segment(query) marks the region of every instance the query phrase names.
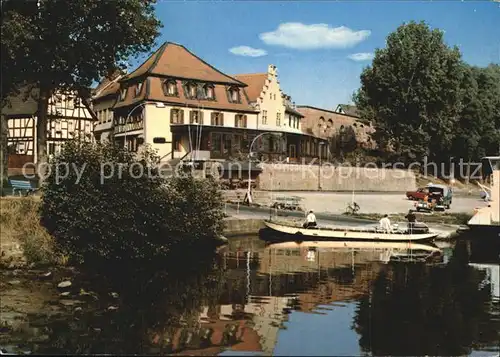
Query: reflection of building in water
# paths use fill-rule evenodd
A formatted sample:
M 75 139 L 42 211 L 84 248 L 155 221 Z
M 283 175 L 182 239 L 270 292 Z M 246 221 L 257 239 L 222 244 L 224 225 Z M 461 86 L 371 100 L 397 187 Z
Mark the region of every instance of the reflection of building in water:
M 311 276 L 308 283 L 310 287 L 307 291 L 297 292 L 296 296 L 301 312 L 312 312 L 319 305 L 323 305 L 341 301 L 348 301 L 356 298 L 369 291 L 370 283 L 378 274 L 382 266 L 379 262 L 383 257 L 383 251 L 378 250 L 354 251 L 345 249 L 337 250 L 317 250 L 312 255 L 308 249 L 268 249 L 263 252 L 259 272 L 269 274 L 270 279 L 278 279 L 278 275 L 284 276 L 288 279 L 298 279 L 303 280 L 308 278 L 304 276 L 292 278 L 290 274 L 299 272 L 303 272 Z M 360 269 L 354 266 L 366 265 Z
M 261 298 L 260 299 L 245 305 L 234 304 L 218 305 L 210 307 L 204 307 L 199 315 L 198 323 L 191 326 L 176 329 L 172 336 L 172 350 L 179 355 L 211 355 L 221 352 L 224 348 L 229 348 L 234 351 L 243 351 L 262 352 L 266 355 L 272 355 L 279 331 L 285 316 L 284 311 L 289 305 L 289 301 L 293 298 L 279 297 Z
M 482 270 L 486 272 L 486 276 L 482 284 L 491 284 L 491 294 L 493 298 L 498 299 L 500 298 L 500 266 L 497 264 L 482 264 L 472 263 L 469 265 L 477 269 Z

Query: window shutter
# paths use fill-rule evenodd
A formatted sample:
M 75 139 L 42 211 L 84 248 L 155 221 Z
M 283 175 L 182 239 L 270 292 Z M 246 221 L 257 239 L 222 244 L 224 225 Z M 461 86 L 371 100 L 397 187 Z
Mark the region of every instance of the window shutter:
M 211 114 L 211 124 L 212 126 L 216 125 L 215 120 L 216 122 L 215 118 L 216 120 L 216 114 L 217 113 L 213 112 Z
M 223 126 L 224 126 L 224 114 L 222 113 L 220 113 L 220 125 Z
M 179 120 L 179 124 L 184 124 L 184 110 L 180 109 L 179 110 L 178 116 Z
M 173 119 L 174 117 L 175 109 L 171 109 L 170 112 L 170 123 L 174 123 Z
M 247 115 L 244 115 L 243 118 L 243 127 L 246 128 L 247 128 Z
M 203 124 L 204 120 L 203 122 L 203 113 L 204 115 L 203 111 L 199 110 L 201 111 L 198 111 L 199 115 L 199 123 L 200 125 Z

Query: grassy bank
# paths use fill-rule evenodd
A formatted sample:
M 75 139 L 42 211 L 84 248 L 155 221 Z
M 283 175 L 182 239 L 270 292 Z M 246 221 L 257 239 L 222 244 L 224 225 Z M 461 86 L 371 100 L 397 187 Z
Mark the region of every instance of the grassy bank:
M 418 221 L 425 223 L 445 224 L 458 225 L 465 225 L 471 219 L 472 215 L 465 213 L 445 213 L 439 214 L 439 213 L 430 215 L 428 214 L 415 213 Z M 360 219 L 379 220 L 384 216 L 381 214 L 374 213 L 372 214 L 362 214 L 348 215 L 351 217 L 362 218 Z M 389 215 L 390 221 L 405 221 L 406 212 L 401 214 L 397 214 Z
M 61 262 L 61 259 L 54 253 L 53 244 L 53 239 L 40 224 L 40 219 L 39 210 L 40 202 L 39 198 L 29 197 L 2 197 L 0 200 L 0 228 L 1 250 L 1 265 L 9 267 L 18 267 L 28 264 L 34 264 L 38 265 L 51 264 Z

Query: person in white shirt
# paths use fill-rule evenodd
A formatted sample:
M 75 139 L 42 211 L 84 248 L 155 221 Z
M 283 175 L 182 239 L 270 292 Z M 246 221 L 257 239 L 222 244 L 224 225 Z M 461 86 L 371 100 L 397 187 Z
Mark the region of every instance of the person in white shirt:
M 314 213 L 313 210 L 310 210 L 307 215 L 306 218 L 306 219 L 303 225 L 304 228 L 315 227 L 317 226 L 316 218 Z
M 387 213 L 379 222 L 380 226 L 380 230 L 381 229 L 386 233 L 392 233 L 392 228 L 390 220 L 388 217 Z

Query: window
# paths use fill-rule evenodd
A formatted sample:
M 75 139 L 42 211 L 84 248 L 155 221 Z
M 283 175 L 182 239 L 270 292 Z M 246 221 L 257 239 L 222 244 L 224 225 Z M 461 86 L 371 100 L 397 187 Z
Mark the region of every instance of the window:
M 233 87 L 231 89 L 230 87 L 229 94 L 230 98 L 230 102 L 235 103 L 240 103 L 240 95 L 239 88 Z
M 267 124 L 267 110 L 263 110 L 262 113 L 262 124 Z
M 192 110 L 190 114 L 190 124 L 203 124 L 203 112 L 202 112 L 198 110 Z
M 211 151 L 221 152 L 221 146 L 222 135 L 219 133 L 211 133 Z
M 239 114 L 235 116 L 235 127 L 242 128 L 246 128 L 247 126 L 247 116 L 245 115 Z
M 211 115 L 211 125 L 214 126 L 224 126 L 223 113 L 217 112 L 213 112 Z
M 143 83 L 138 83 L 135 88 L 135 96 L 137 97 L 140 93 L 142 89 Z
M 178 96 L 177 84 L 175 80 L 164 80 L 162 84 L 162 88 L 165 96 Z
M 270 98 L 272 101 L 272 93 L 270 93 Z
M 281 126 L 281 113 L 277 113 L 276 116 L 276 126 Z
M 214 85 L 205 85 L 204 88 L 204 98 L 207 99 L 211 100 L 215 99 Z
M 330 117 L 330 119 L 328 119 L 327 126 L 328 128 L 332 128 L 333 126 L 333 121 Z
M 322 128 L 324 126 L 325 122 L 324 117 L 321 117 L 319 118 L 318 127 Z
M 54 155 L 55 153 L 55 143 L 49 143 L 49 149 L 48 151 L 49 155 Z
M 121 101 L 125 100 L 127 91 L 126 87 L 125 89 L 122 89 L 120 93 L 120 99 Z
M 172 109 L 171 110 L 170 123 L 173 124 L 184 124 L 183 114 L 183 110 L 174 108 Z
M 189 82 L 191 83 L 186 83 L 184 86 L 184 93 L 186 98 L 191 99 L 196 99 L 198 96 L 197 90 L 197 86 L 195 83 Z

